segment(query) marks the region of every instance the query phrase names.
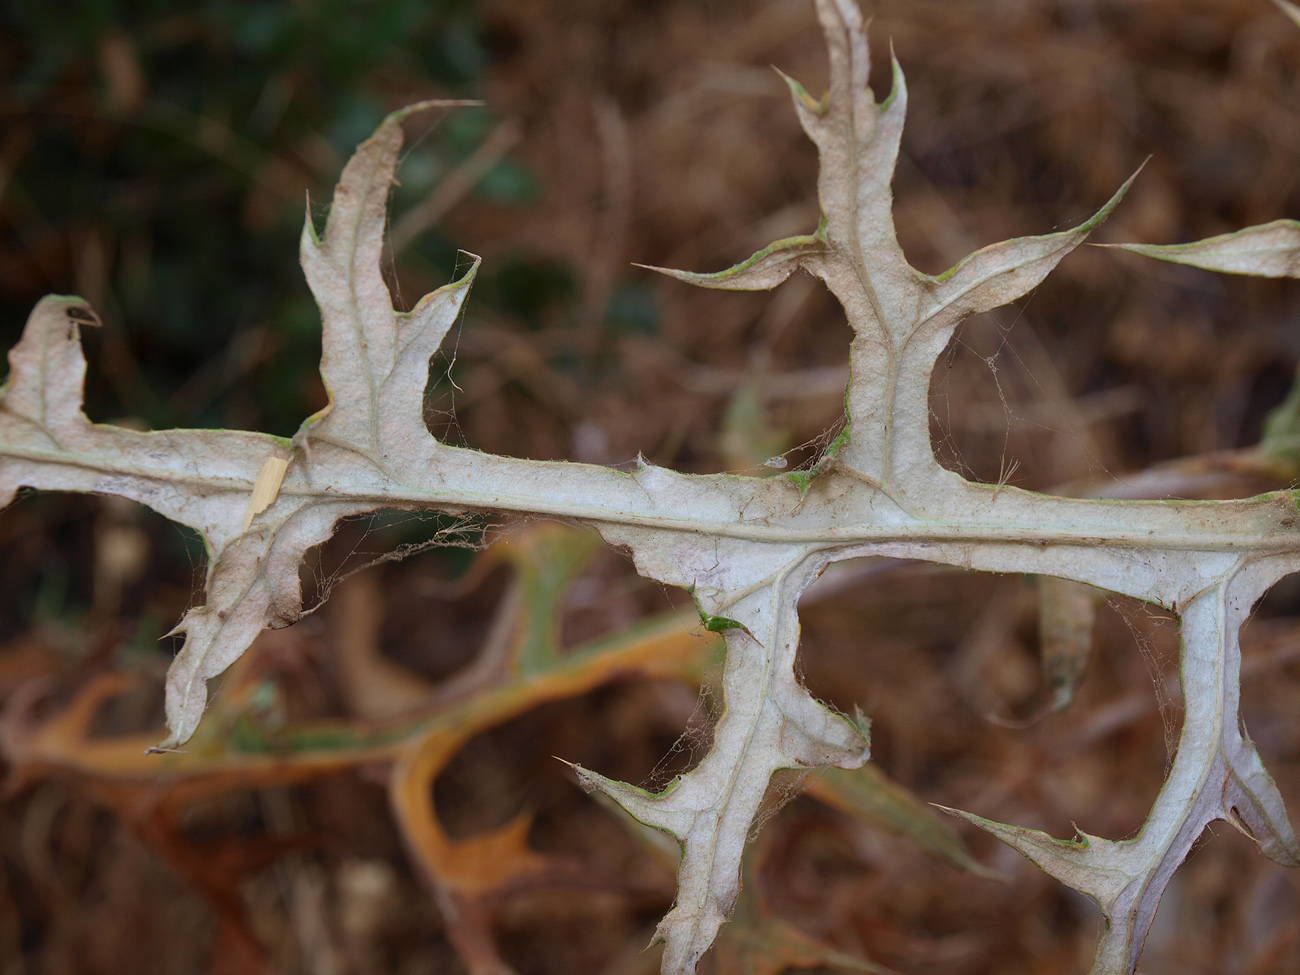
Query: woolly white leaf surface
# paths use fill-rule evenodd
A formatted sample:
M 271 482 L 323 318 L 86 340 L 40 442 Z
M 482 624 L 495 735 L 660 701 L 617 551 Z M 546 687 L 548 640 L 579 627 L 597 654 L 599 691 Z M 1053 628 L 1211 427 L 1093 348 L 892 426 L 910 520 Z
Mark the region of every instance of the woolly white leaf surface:
M 10 377 L 0 393 L 0 500 L 10 501 L 20 487 L 119 494 L 200 531 L 209 551 L 206 603 L 188 612 L 178 628 L 187 637 L 166 684 L 170 745 L 186 741 L 203 715 L 207 681 L 236 659 L 263 628 L 289 624 L 302 613 L 297 569 L 307 549 L 329 537 L 338 518 L 383 508 L 526 513 L 583 522 L 631 551 L 642 574 L 692 590 L 706 622 L 725 631 L 724 709 L 708 756 L 657 795 L 580 770 L 585 785 L 605 791 L 638 819 L 676 835 L 683 848 L 677 903 L 660 925 L 665 973 L 692 973 L 737 898 L 744 845 L 774 770 L 828 764 L 854 768 L 868 758 L 864 728 L 816 702 L 795 677 L 799 594 L 828 562 L 868 555 L 929 560 L 973 569 L 1053 575 L 1155 602 L 1181 613 L 1186 718 L 1176 761 L 1145 825 L 1134 840 L 1069 842 L 964 814 L 1097 902 L 1108 917 L 1094 968 L 1095 975 L 1130 975 L 1168 879 L 1208 821 L 1235 815 L 1278 862 L 1300 863 L 1300 851 L 1278 794 L 1238 718 L 1239 626 L 1257 598 L 1278 578 L 1300 567 L 1297 503 L 1290 492 L 1230 502 L 1124 502 L 1059 498 L 968 482 L 936 463 L 929 436 L 928 383 L 936 360 L 962 318 L 1017 300 L 1036 286 L 1118 204 L 1125 186 L 1091 219 L 1076 229 L 985 247 L 937 278 L 909 267 L 894 234 L 890 185 L 908 100 L 897 62 L 890 95 L 878 103 L 867 84 L 870 68 L 860 13 L 852 0 L 816 0 L 831 62 L 830 91 L 819 101 L 791 80 L 794 109 L 820 154 L 821 225 L 810 235 L 780 241 L 733 269 L 715 274 L 669 273 L 707 288 L 765 289 L 801 269 L 820 278 L 841 302 L 852 330 L 846 432 L 811 471 L 767 479 L 684 475 L 645 464 L 630 474 L 590 465 L 518 460 L 438 443 L 422 423 L 428 361 L 459 313 L 477 266 L 403 315 L 394 311 L 380 269 L 386 202 L 401 141 L 402 112 L 387 118 L 344 169 L 322 237 L 308 221 L 302 240 L 302 264 L 323 314 L 323 375 L 331 402 L 290 440 L 230 431 L 137 432 L 90 423 L 81 412 L 84 363 L 77 329 L 95 318 L 79 298 L 47 298 L 37 306 L 10 358 Z M 274 500 L 251 496 L 269 457 L 289 464 Z M 1273 259 L 1257 253 L 1239 266 L 1259 272 Z
M 1182 245 L 1154 245 L 1133 243 L 1113 245 L 1141 255 L 1218 272 L 1267 277 L 1300 277 L 1300 220 L 1278 220 L 1272 222 Z

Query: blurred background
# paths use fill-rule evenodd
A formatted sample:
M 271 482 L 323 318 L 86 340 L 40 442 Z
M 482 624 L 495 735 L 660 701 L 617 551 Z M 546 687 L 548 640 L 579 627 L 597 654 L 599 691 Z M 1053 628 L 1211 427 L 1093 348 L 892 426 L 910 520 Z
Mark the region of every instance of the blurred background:
M 390 221 L 392 289 L 401 307 L 452 279 L 467 250 L 485 259 L 464 315 L 431 370 L 425 418 L 440 439 L 498 453 L 619 465 L 637 457 L 688 472 L 771 474 L 770 456 L 808 465 L 841 422 L 849 331 L 835 302 L 803 275 L 763 295 L 697 291 L 632 263 L 715 271 L 817 223 L 815 152 L 800 132 L 773 64 L 820 93 L 827 77 L 822 39 L 808 0 L 280 0 L 43 4 L 12 1 L 0 8 L 0 336 L 9 347 L 42 294 L 80 293 L 100 312 L 102 328 L 86 330 L 89 417 L 143 428 L 232 427 L 288 435 L 323 402 L 318 316 L 296 262 L 305 207 L 319 227 L 342 163 L 388 111 L 421 98 L 481 100 L 412 119 Z M 144 759 L 140 745 L 157 739 L 170 627 L 202 596 L 203 548 L 192 535 L 141 508 L 92 498 L 28 494 L 0 515 L 0 741 L 10 786 L 0 804 L 0 973 L 628 973 L 657 971 L 656 951 L 641 951 L 672 898 L 672 859 L 580 791 L 556 755 L 631 781 L 661 785 L 701 754 L 710 721 L 710 636 L 689 622 L 689 599 L 638 579 L 622 557 L 554 525 L 470 526 L 464 548 L 439 548 L 348 576 L 318 614 L 262 640 L 225 685 L 189 755 Z M 707 971 L 872 970 L 963 975 L 1087 971 L 1099 916 L 1092 905 L 924 804 L 932 801 L 1068 836 L 1074 826 L 1118 839 L 1137 830 L 1168 766 L 1179 723 L 1176 626 L 1157 609 L 1113 598 L 1065 605 L 1031 579 L 870 562 L 832 573 L 805 598 L 802 668 L 815 695 L 874 717 L 873 770 L 859 780 L 785 784 L 751 859 L 745 901 Z M 881 0 L 869 3 L 876 92 L 885 93 L 891 42 L 909 80 L 910 116 L 895 184 L 898 235 L 914 266 L 936 274 L 983 244 L 1078 224 L 1148 159 L 1130 196 L 1094 240 L 1177 243 L 1300 213 L 1300 29 L 1264 0 Z M 1070 493 L 1242 498 L 1300 478 L 1285 416 L 1258 447 L 1300 360 L 1300 293 L 1294 283 L 1228 278 L 1085 246 L 1021 304 L 966 322 L 934 374 L 932 429 L 943 463 L 974 479 Z M 1300 879 L 1261 858 L 1250 840 L 1220 822 L 1197 848 L 1164 900 L 1142 971 L 1255 975 L 1300 971 Z M 1294 812 L 1300 803 L 1300 588 L 1284 581 L 1245 630 L 1245 720 Z M 421 547 L 447 524 L 396 513 L 346 525 L 302 573 L 309 603 L 391 546 Z M 540 645 L 554 668 L 524 685 L 510 665 Z M 1040 630 L 1060 617 L 1082 620 L 1064 652 Z M 583 657 L 619 663 L 603 677 Z

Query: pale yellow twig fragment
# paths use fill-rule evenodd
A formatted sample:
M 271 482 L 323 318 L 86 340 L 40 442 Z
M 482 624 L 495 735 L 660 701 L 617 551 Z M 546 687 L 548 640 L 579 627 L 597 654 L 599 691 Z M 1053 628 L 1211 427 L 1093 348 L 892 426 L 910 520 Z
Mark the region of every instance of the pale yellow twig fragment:
M 253 519 L 273 503 L 277 497 L 290 461 L 272 454 L 266 458 L 254 483 L 246 511 L 242 530 L 246 532 L 251 525 Z

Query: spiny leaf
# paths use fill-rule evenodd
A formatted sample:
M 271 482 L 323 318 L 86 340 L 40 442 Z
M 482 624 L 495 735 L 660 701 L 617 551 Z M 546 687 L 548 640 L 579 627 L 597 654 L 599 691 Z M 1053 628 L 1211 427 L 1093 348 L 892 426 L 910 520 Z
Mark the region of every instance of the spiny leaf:
M 1218 272 L 1275 278 L 1300 276 L 1300 220 L 1278 220 L 1267 224 L 1256 226 L 1190 243 L 1178 245 L 1155 245 L 1130 243 L 1109 245 L 1152 258 Z
M 446 512 L 510 512 L 578 521 L 629 550 L 643 575 L 693 591 L 704 617 L 729 619 L 722 711 L 708 756 L 658 796 L 586 775 L 640 818 L 677 834 L 683 848 L 677 904 L 660 925 L 666 973 L 689 975 L 739 896 L 742 850 L 773 773 L 783 768 L 860 767 L 868 758 L 865 728 L 817 702 L 796 678 L 799 594 L 829 562 L 869 555 L 928 560 L 986 571 L 1036 573 L 1118 591 L 1180 612 L 1186 714 L 1181 742 L 1167 782 L 1136 840 L 1068 848 L 1044 842 L 1033 848 L 1067 880 L 1100 892 L 1109 914 L 1094 970 L 1097 975 L 1131 975 L 1161 892 L 1205 824 L 1217 818 L 1238 817 L 1271 856 L 1290 862 L 1298 853 L 1280 798 L 1239 725 L 1237 631 L 1255 601 L 1279 578 L 1300 568 L 1295 494 L 1285 493 L 1227 502 L 1121 502 L 1064 498 L 969 482 L 936 462 L 930 438 L 929 381 L 961 318 L 1023 298 L 1113 209 L 1128 183 L 1089 221 L 1072 230 L 987 246 L 936 278 L 909 266 L 895 236 L 890 188 L 906 112 L 907 87 L 896 60 L 890 96 L 878 102 L 868 84 L 870 61 L 861 15 L 853 0 L 815 0 L 830 57 L 830 92 L 818 102 L 792 84 L 794 111 L 820 154 L 821 229 L 799 243 L 783 242 L 727 280 L 765 287 L 799 266 L 820 278 L 840 301 L 853 332 L 844 432 L 808 477 L 687 476 L 644 463 L 629 474 L 601 467 L 500 457 L 438 443 L 422 425 L 422 398 L 429 357 L 458 315 L 475 268 L 402 315 L 394 312 L 380 272 L 385 202 L 401 140 L 400 113 L 385 120 L 344 171 L 323 239 L 308 225 L 303 236 L 303 268 L 323 310 L 322 373 L 332 399 L 291 441 L 225 430 L 141 433 L 90 424 L 80 412 L 83 361 L 76 329 L 94 315 L 73 298 L 40 302 L 11 358 L 11 376 L 0 399 L 0 500 L 11 500 L 20 486 L 123 495 L 199 530 L 210 553 L 206 602 L 181 621 L 187 640 L 168 677 L 170 744 L 193 735 L 206 702 L 206 681 L 237 659 L 263 627 L 287 625 L 302 613 L 297 571 L 305 550 L 329 536 L 337 519 L 381 508 L 429 508 Z M 275 500 L 242 528 L 259 472 L 273 456 L 289 464 Z M 557 687 L 584 661 L 568 657 L 541 675 Z M 1244 269 L 1273 274 L 1277 255 L 1265 248 Z M 1134 878 L 1119 895 L 1095 879 L 1110 871 Z
M 1260 852 L 1281 866 L 1300 867 L 1300 844 L 1289 821 L 1275 782 L 1264 767 L 1257 750 L 1247 736 L 1228 734 L 1229 747 L 1235 745 L 1230 756 L 1225 757 L 1224 809 L 1236 812 L 1260 846 Z
M 478 267 L 477 258 L 456 284 L 426 296 L 408 313 L 395 313 L 381 270 L 387 203 L 403 135 L 400 122 L 414 112 L 439 106 L 442 102 L 421 102 L 391 114 L 350 159 L 336 187 L 323 239 L 318 237 L 308 211 L 301 241 L 301 260 L 305 276 L 322 313 L 323 346 L 321 373 L 331 400 L 325 408 L 306 421 L 295 439 L 339 443 L 376 459 L 406 459 L 413 453 L 425 453 L 432 441 L 411 391 L 426 385 L 428 363 L 458 315 L 461 302 Z
M 1076 841 L 1059 840 L 1041 831 L 1000 823 L 960 810 L 938 805 L 944 811 L 962 818 L 998 837 L 1048 873 L 1075 889 L 1092 897 L 1108 916 L 1119 894 L 1136 878 L 1124 871 L 1126 856 L 1115 854 L 1116 843 L 1080 832 Z
M 794 609 L 798 596 L 822 567 L 814 561 L 798 557 L 791 565 L 778 568 L 773 578 L 752 587 L 753 593 L 731 607 L 728 616 L 742 626 L 724 630 L 728 651 L 722 683 L 726 708 L 714 731 L 714 747 L 694 769 L 680 777 L 657 795 L 579 769 L 584 786 L 605 791 L 639 821 L 673 834 L 684 846 L 677 903 L 660 924 L 657 937 L 665 942 L 665 972 L 692 971 L 728 914 L 740 889 L 740 863 L 750 824 L 760 809 L 771 775 L 779 769 L 832 764 L 855 768 L 868 758 L 867 743 L 855 726 L 816 702 L 795 680 L 794 665 L 797 631 Z M 724 608 L 697 587 L 696 600 L 713 616 Z
M 826 250 L 825 241 L 820 238 L 820 228 L 817 234 L 793 237 L 776 241 L 730 269 L 712 273 L 697 273 L 644 265 L 640 266 L 701 287 L 731 290 L 769 290 L 776 287 L 798 269 L 814 266 L 813 258 L 824 254 Z

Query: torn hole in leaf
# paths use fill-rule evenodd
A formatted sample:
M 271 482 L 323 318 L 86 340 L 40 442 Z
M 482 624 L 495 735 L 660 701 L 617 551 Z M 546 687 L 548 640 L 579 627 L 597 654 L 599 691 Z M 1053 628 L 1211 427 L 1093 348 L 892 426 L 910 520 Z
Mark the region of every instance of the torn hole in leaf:
M 1045 307 L 1038 293 L 1021 307 L 973 317 L 961 325 L 933 370 L 930 399 L 932 442 L 942 465 L 976 481 L 1021 486 L 1057 495 L 1120 498 L 1238 499 L 1287 488 L 1298 479 L 1294 427 L 1294 370 L 1290 360 L 1262 353 L 1244 358 L 1207 389 L 1201 363 L 1211 352 L 1183 353 L 1184 366 L 1169 365 L 1177 357 L 1168 350 L 1180 340 L 1152 327 L 1149 308 L 1126 313 L 1108 325 L 1119 347 L 1112 353 L 1127 370 L 1100 385 L 1096 376 L 1113 373 L 1114 365 L 1093 361 L 1098 353 L 1072 347 L 1086 328 L 1059 335 L 1053 324 L 1060 284 L 1044 285 L 1053 294 Z M 1153 405 L 1152 384 L 1184 386 L 1198 414 L 1173 429 Z M 1154 454 L 1175 457 L 1138 472 L 1129 472 L 1126 454 L 1136 442 Z M 1189 305 L 1183 319 L 1201 324 L 1187 327 L 1203 346 L 1210 328 L 1202 305 Z M 1247 281 L 1233 284 L 1265 288 L 1276 283 Z
M 139 431 L 174 428 L 254 430 L 291 437 L 301 420 L 324 405 L 327 397 L 319 379 L 320 339 L 318 312 L 307 296 L 272 302 L 264 295 L 244 295 L 238 308 L 228 305 L 216 314 L 210 304 L 191 305 L 196 295 L 174 294 L 164 321 L 134 320 L 128 329 L 110 315 L 99 329 L 81 323 L 80 334 L 87 363 L 83 411 L 90 420 Z
M 474 328 L 462 332 L 463 315 L 431 360 L 423 402 L 424 425 L 442 442 L 509 456 L 547 460 L 568 458 L 569 444 L 556 428 L 555 417 L 575 417 L 586 406 L 575 372 L 579 359 L 571 341 L 540 338 L 572 321 L 578 296 L 574 272 L 566 262 L 517 255 L 503 259 L 477 279 L 470 302 L 480 320 Z
M 1113 654 L 1123 654 L 1125 643 L 1120 627 L 1127 631 L 1138 658 L 1116 659 L 1116 665 L 1128 671 L 1123 686 L 1129 688 L 1128 695 L 1115 705 L 1108 719 L 1096 719 L 1094 726 L 1096 734 L 1108 733 L 1112 726 L 1117 730 L 1129 722 L 1148 720 L 1153 707 L 1159 718 L 1165 755 L 1165 772 L 1173 761 L 1181 730 L 1182 712 L 1182 689 L 1179 673 L 1179 649 L 1178 622 L 1176 616 L 1160 608 L 1133 598 L 1111 593 L 1106 595 L 1104 607 L 1099 607 L 1097 629 L 1099 646 L 1110 649 Z M 1146 670 L 1145 682 L 1136 666 L 1135 659 L 1140 659 Z
M 842 311 L 823 284 L 804 272 L 794 273 L 767 296 L 741 292 L 693 294 L 692 301 L 702 304 L 691 319 L 712 323 L 706 328 L 690 328 L 688 343 L 674 355 L 647 348 L 626 348 L 619 353 L 628 364 L 672 383 L 687 400 L 664 418 L 672 421 L 662 444 L 634 443 L 657 462 L 702 473 L 727 473 L 759 477 L 806 474 L 843 429 L 848 349 L 853 336 Z M 776 236 L 805 233 L 817 227 L 816 209 L 812 206 L 804 217 L 787 224 L 791 208 L 779 212 L 780 226 L 764 230 L 758 243 L 740 243 L 712 258 L 702 255 L 690 262 L 702 266 L 728 265 L 735 256 L 744 257 Z
M 937 564 L 883 559 L 865 559 L 835 563 L 804 595 L 801 604 L 804 635 L 799 652 L 799 668 L 811 692 L 846 714 L 859 707 L 874 719 L 873 733 L 890 737 L 890 719 L 877 719 L 878 706 L 898 715 L 900 728 L 922 719 L 912 704 L 882 699 L 884 687 L 893 695 L 899 686 L 916 685 L 918 696 L 937 671 L 902 673 L 911 666 L 902 649 L 927 646 L 936 657 L 930 667 L 945 670 L 945 680 L 960 695 L 965 712 L 977 719 L 1028 715 L 1043 704 L 1044 690 L 1035 657 L 1034 627 L 1035 591 L 1028 577 L 971 572 Z M 865 677 L 878 656 L 890 660 L 876 682 Z M 881 762 L 889 747 L 885 739 L 873 738 L 873 758 Z
M 769 824 L 791 803 L 803 795 L 810 781 L 817 776 L 815 771 L 802 769 L 780 769 L 773 774 L 768 784 L 767 790 L 750 826 L 748 839 L 751 844 L 757 841 Z
M 744 376 L 726 402 L 717 447 L 725 473 L 760 478 L 783 476 L 804 490 L 816 474 L 818 463 L 829 453 L 848 426 L 842 407 L 843 386 L 848 376 L 847 368 L 825 367 L 783 376 L 769 375 L 758 369 Z M 816 393 L 819 386 L 825 394 L 798 398 L 788 395 L 794 383 L 806 383 L 805 390 Z

